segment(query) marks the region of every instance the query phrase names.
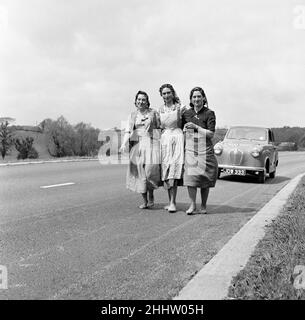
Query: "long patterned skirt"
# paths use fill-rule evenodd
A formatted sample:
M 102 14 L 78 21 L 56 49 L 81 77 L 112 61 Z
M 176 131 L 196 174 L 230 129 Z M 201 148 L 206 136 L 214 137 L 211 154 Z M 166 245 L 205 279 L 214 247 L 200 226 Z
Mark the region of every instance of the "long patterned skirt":
M 214 154 L 213 145 L 211 141 L 207 141 L 205 136 L 195 133 L 196 134 L 186 133 L 185 138 L 186 143 L 185 146 L 185 161 L 184 178 L 183 176 L 185 186 L 190 186 L 194 187 L 205 188 L 214 187 L 216 183 L 218 170 L 218 165 L 217 160 Z
M 159 140 L 153 139 L 149 137 L 140 137 L 139 142 L 133 146 L 131 150 L 129 156 L 130 159 L 127 171 L 126 187 L 131 190 L 138 193 L 145 193 L 149 190 L 157 189 L 161 184 L 160 156 L 160 144 Z

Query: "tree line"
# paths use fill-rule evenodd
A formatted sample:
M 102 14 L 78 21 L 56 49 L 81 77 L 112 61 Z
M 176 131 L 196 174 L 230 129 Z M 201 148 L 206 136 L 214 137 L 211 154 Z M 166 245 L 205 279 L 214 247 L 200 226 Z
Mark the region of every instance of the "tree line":
M 75 125 L 71 125 L 62 115 L 55 120 L 48 118 L 42 121 L 36 129 L 46 135 L 46 146 L 50 155 L 54 157 L 81 156 L 96 156 L 100 148 L 106 141 L 99 141 L 100 130 L 87 123 L 81 122 Z M 15 119 L 7 118 L 0 118 L 1 122 L 0 127 L 0 150 L 3 160 L 14 145 L 18 152 L 17 159 L 38 158 L 39 154 L 34 147 L 34 138 L 29 136 L 23 137 L 15 136 L 20 127 L 9 125 Z M 305 148 L 305 128 L 297 127 L 290 127 L 286 126 L 281 128 L 272 128 L 274 133 L 276 145 L 282 142 L 294 142 L 297 148 L 301 149 Z M 215 143 L 223 139 L 227 130 L 224 128 L 217 128 L 213 141 Z M 119 128 L 114 128 L 113 130 L 120 132 Z
M 62 115 L 59 118 L 55 120 L 48 118 L 42 121 L 38 126 L 39 131 L 46 135 L 46 147 L 50 155 L 54 157 L 81 156 L 94 156 L 98 154 L 99 149 L 103 142 L 98 140 L 100 130 L 86 123 L 82 122 L 72 126 Z M 14 146 L 18 152 L 17 159 L 36 158 L 40 157 L 37 151 L 33 146 L 34 142 L 34 138 L 29 136 L 23 137 L 18 137 L 18 127 L 11 126 L 9 120 L 1 121 L 0 130 L 0 150 L 2 158 L 4 159 L 11 149 Z
M 81 122 L 75 125 L 71 125 L 62 115 L 57 120 L 47 119 L 43 120 L 39 125 L 40 129 L 47 135 L 47 148 L 50 155 L 55 157 L 78 156 L 93 156 L 97 155 L 101 144 L 98 140 L 100 130 L 88 124 Z
M 282 142 L 290 142 L 295 143 L 297 148 L 305 148 L 305 128 L 284 126 L 285 127 L 279 128 L 273 128 L 273 130 L 275 138 L 276 143 L 278 144 Z

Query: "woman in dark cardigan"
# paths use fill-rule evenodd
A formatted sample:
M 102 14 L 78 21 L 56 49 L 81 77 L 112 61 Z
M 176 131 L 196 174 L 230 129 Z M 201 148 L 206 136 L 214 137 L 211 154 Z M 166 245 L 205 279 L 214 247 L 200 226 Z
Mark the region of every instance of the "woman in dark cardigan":
M 190 108 L 183 113 L 182 118 L 184 124 L 185 140 L 185 167 L 183 179 L 184 185 L 188 187 L 188 192 L 191 203 L 186 213 L 190 215 L 196 212 L 196 200 L 197 188 L 200 188 L 201 194 L 201 207 L 199 213 L 207 213 L 206 206 L 210 188 L 215 186 L 217 178 L 218 167 L 217 160 L 214 154 L 212 139 L 214 135 L 216 123 L 215 113 L 210 109 L 208 107 L 207 99 L 203 89 L 199 87 L 194 87 L 190 93 Z

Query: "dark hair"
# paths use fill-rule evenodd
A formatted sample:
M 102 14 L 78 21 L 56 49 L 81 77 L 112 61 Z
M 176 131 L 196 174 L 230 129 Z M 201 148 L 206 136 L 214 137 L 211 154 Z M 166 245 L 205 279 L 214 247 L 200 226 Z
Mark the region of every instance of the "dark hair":
M 191 90 L 190 95 L 190 105 L 193 109 L 194 106 L 192 102 L 191 101 L 193 94 L 195 91 L 199 91 L 202 95 L 203 97 L 203 101 L 204 99 L 203 104 L 207 107 L 208 107 L 208 103 L 207 98 L 204 91 L 201 87 L 195 87 Z
M 173 95 L 173 102 L 176 103 L 180 103 L 180 100 L 175 91 L 172 85 L 170 84 L 164 84 L 160 87 L 159 92 L 161 97 L 162 95 L 162 91 L 165 87 L 166 88 L 170 89 Z
M 143 91 L 139 90 L 136 95 L 135 98 L 135 106 L 136 104 L 137 99 L 139 94 L 140 96 L 140 94 L 145 96 L 147 101 L 147 105 L 149 109 L 150 106 L 149 97 L 147 93 Z

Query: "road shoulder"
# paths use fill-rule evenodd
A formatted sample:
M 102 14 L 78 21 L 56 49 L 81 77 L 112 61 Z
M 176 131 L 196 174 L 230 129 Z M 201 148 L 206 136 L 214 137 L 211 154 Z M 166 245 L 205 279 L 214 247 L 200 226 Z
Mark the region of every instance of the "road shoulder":
M 265 227 L 271 223 L 280 213 L 289 197 L 295 189 L 302 178 L 305 174 L 303 173 L 293 179 L 270 201 L 246 224 L 242 227 L 220 251 L 213 257 L 177 295 L 173 300 L 221 300 L 227 297 L 229 288 L 232 280 L 245 266 L 259 241 L 265 236 Z

